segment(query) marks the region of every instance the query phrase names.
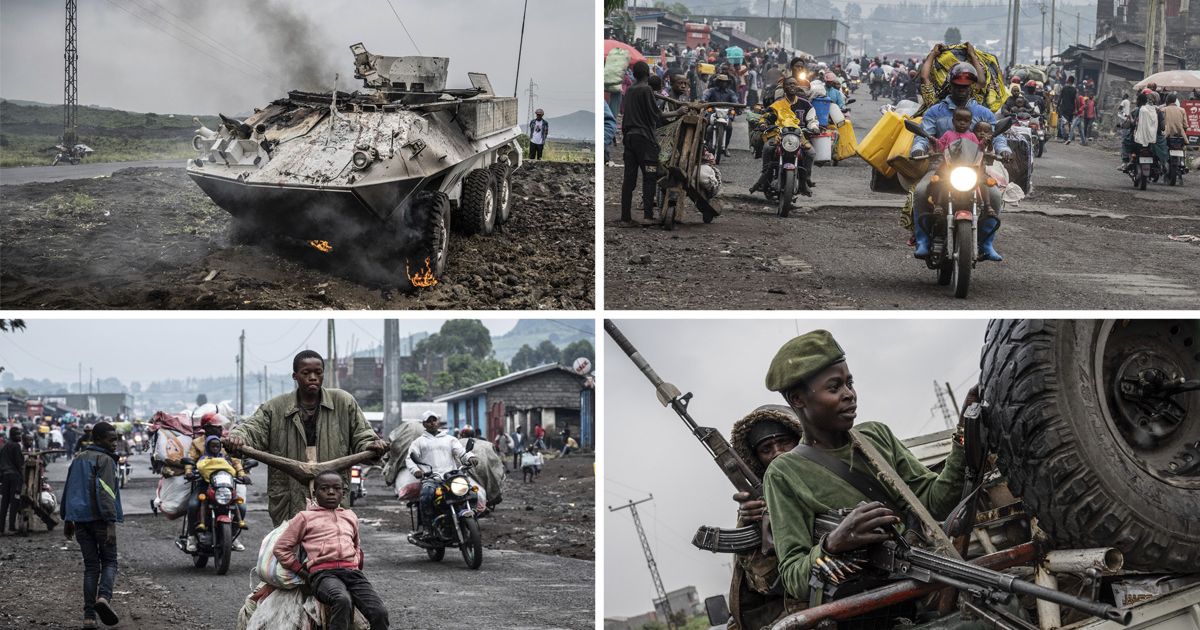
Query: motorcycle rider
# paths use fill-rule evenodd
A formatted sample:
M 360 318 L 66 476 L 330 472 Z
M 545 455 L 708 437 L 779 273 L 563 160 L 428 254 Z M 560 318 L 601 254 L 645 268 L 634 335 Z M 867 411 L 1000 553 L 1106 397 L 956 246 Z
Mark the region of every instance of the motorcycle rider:
M 841 80 L 834 72 L 826 72 L 824 78 L 826 96 L 841 109 L 844 109 L 846 105 L 846 98 L 844 94 L 841 90 Z
M 202 530 L 206 527 L 199 517 L 200 503 L 198 496 L 207 492 L 210 478 L 205 474 L 205 459 L 226 460 L 234 469 L 234 476 L 239 483 L 246 483 L 245 473 L 240 460 L 229 456 L 224 450 L 220 435 L 210 435 L 201 440 L 193 440 L 193 444 L 204 441 L 203 455 L 194 460 L 196 464 L 185 466 L 185 478 L 197 479 L 195 490 L 189 498 L 187 519 L 189 534 L 186 541 L 186 548 L 189 553 L 195 553 L 198 543 L 196 532 Z M 239 521 L 236 525 L 241 529 L 248 529 L 245 519 L 244 506 L 238 505 Z M 236 551 L 244 551 L 245 547 L 239 539 L 233 539 L 232 548 Z
M 762 116 L 759 123 L 764 128 L 774 126 L 788 126 L 802 128 L 808 133 L 816 133 L 820 131 L 816 114 L 810 102 L 801 96 L 809 87 L 809 81 L 786 77 L 783 83 L 784 96 L 773 103 Z M 751 193 L 768 189 L 771 185 L 776 163 L 775 144 L 779 134 L 778 129 L 772 129 L 763 133 L 764 148 L 762 155 L 762 166 L 760 178 L 750 189 Z M 801 195 L 811 196 L 810 187 L 814 185 L 811 179 L 813 160 L 813 148 L 804 132 L 800 136 L 804 159 L 805 176 L 799 179 Z
M 712 80 L 712 87 L 706 90 L 702 98 L 703 102 L 718 102 L 735 103 L 739 102 L 739 97 L 737 93 L 733 88 L 730 78 L 725 74 L 719 74 Z M 727 125 L 725 130 L 724 155 L 727 156 L 731 155 L 728 148 L 732 133 L 732 124 L 733 116 L 736 110 L 731 110 L 730 115 L 730 125 Z
M 1136 106 L 1131 114 L 1129 133 L 1125 136 L 1123 144 L 1122 158 L 1129 162 L 1121 169 L 1130 172 L 1138 167 L 1138 161 L 1134 159 L 1130 160 L 1129 155 L 1136 153 L 1138 145 L 1153 147 L 1157 159 L 1165 164 L 1164 156 L 1158 154 L 1157 147 L 1157 139 L 1162 137 L 1165 129 L 1165 121 L 1163 112 L 1155 107 L 1150 99 L 1151 91 L 1147 89 L 1137 95 Z
M 975 67 L 969 63 L 961 62 L 952 67 L 949 75 L 950 93 L 946 98 L 927 110 L 922 119 L 922 128 L 932 137 L 936 138 L 953 128 L 953 112 L 959 107 L 966 107 L 970 109 L 976 122 L 985 121 L 994 125 L 996 119 L 991 110 L 975 101 L 971 94 L 978 77 Z M 930 254 L 931 238 L 922 225 L 921 217 L 933 212 L 929 188 L 931 181 L 937 170 L 937 164 L 931 164 L 929 169 L 913 189 L 915 251 L 914 257 L 924 259 Z M 999 217 L 989 214 L 980 218 L 979 254 L 984 260 L 1001 261 L 1002 257 L 994 248 L 994 239 L 999 226 Z M 1002 192 L 996 184 L 987 188 L 988 204 L 998 215 L 1002 206 Z M 1011 159 L 1012 153 L 1004 136 L 1000 134 L 993 139 L 993 147 L 1005 163 Z M 910 156 L 919 157 L 928 155 L 928 141 L 918 135 L 914 140 Z
M 83 429 L 83 433 L 76 442 L 75 447 L 73 452 L 77 454 L 83 451 L 88 447 L 92 445 L 93 441 L 92 433 L 94 427 L 94 423 L 87 423 Z
M 467 452 L 460 441 L 441 428 L 441 419 L 434 411 L 426 411 L 423 415 L 422 424 L 425 432 L 414 440 L 404 461 L 409 472 L 422 481 L 420 500 L 421 530 L 415 535 L 419 538 L 428 538 L 434 535 L 432 528 L 433 514 L 433 502 L 439 482 L 435 478 L 458 468 L 460 463 L 464 465 L 468 462 L 478 459 L 473 453 Z M 414 457 L 424 465 L 433 469 L 427 472 L 414 461 Z

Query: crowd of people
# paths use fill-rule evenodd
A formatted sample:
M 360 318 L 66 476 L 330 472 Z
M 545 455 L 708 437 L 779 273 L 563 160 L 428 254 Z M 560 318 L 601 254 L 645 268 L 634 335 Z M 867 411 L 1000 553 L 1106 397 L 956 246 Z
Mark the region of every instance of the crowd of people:
M 523 483 L 534 483 L 538 477 L 545 463 L 545 454 L 551 451 L 546 442 L 546 432 L 542 424 L 535 424 L 532 429 L 530 435 L 526 435 L 524 428 L 519 426 L 511 432 L 498 431 L 493 440 L 493 444 L 503 463 L 506 472 L 521 471 Z M 572 436 L 569 426 L 558 433 L 561 447 L 556 450 L 558 458 L 566 457 L 579 448 L 578 441 Z M 512 465 L 510 466 L 505 456 L 511 456 Z

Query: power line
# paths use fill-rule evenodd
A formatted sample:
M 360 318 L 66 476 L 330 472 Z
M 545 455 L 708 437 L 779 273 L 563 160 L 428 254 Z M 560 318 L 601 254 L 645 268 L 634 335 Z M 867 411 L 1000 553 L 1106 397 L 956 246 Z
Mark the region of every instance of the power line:
M 400 24 L 405 33 L 416 50 L 418 54 L 422 54 L 419 48 L 406 27 L 395 8 L 392 4 L 391 0 L 386 0 L 393 13 Z
M 252 358 L 260 362 L 270 365 L 281 363 L 293 358 L 296 353 L 307 344 L 311 337 L 324 320 L 317 320 L 313 327 L 303 341 L 290 352 L 283 357 L 273 361 L 268 361 L 261 358 L 248 351 Z
M 588 330 L 572 326 L 561 320 L 546 320 L 552 322 L 564 327 L 586 334 L 590 336 L 594 335 L 594 330 Z
M 188 22 L 187 20 L 156 0 L 147 0 L 157 7 L 177 19 L 178 23 L 167 20 L 160 15 L 147 9 L 151 14 L 164 20 L 176 28 L 195 38 L 207 40 L 220 52 L 227 55 L 240 63 L 247 65 L 266 75 L 275 76 L 271 71 L 256 64 L 252 60 L 233 51 L 231 45 L 216 39 Z M 141 5 L 140 0 L 130 0 L 145 8 L 145 5 Z

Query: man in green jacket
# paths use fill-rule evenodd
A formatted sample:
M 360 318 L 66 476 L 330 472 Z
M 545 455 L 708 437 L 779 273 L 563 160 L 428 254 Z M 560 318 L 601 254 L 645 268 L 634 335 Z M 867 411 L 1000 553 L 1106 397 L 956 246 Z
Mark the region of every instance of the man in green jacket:
M 966 452 L 957 436 L 940 475 L 930 471 L 901 443 L 886 425 L 870 421 L 855 427 L 857 396 L 844 352 L 829 332 L 819 329 L 788 341 L 775 355 L 766 378 L 767 389 L 780 392 L 798 416 L 803 427 L 802 442 L 874 477 L 875 473 L 851 441 L 851 428 L 860 440 L 870 442 L 935 518 L 943 518 L 952 510 L 961 496 Z M 887 539 L 883 527 L 901 524 L 902 519 L 882 502 L 870 502 L 856 487 L 795 450 L 773 459 L 762 480 L 779 562 L 779 573 L 789 597 L 820 603 L 820 593 L 810 600 L 809 583 L 811 568 L 818 558 L 845 553 Z M 813 540 L 814 518 L 817 513 L 844 508 L 855 508 L 833 532 L 819 540 Z M 901 496 L 889 496 L 891 506 L 905 506 Z M 896 494 L 884 484 L 887 494 Z
M 275 397 L 260 406 L 251 417 L 232 430 L 224 443 L 232 452 L 246 446 L 299 461 L 323 462 L 368 450 L 381 454 L 387 450 L 387 442 L 377 438 L 352 395 L 342 390 L 322 387 L 324 363 L 320 354 L 311 350 L 303 350 L 293 360 L 293 378 L 297 385 L 296 391 Z M 305 509 L 311 489 L 280 471 L 272 468 L 268 473 L 268 508 L 274 527 Z M 348 484 L 348 472 L 342 471 L 343 480 Z

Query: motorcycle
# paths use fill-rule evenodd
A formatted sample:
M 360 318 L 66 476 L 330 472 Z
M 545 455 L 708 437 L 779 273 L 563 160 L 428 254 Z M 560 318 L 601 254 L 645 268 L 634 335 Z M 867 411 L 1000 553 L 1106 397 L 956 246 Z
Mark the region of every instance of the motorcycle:
M 141 433 L 136 433 L 133 437 L 133 447 L 140 453 L 146 452 L 149 448 L 149 440 Z
M 449 471 L 442 475 L 433 474 L 432 468 L 410 455 L 410 459 L 429 475 L 437 484 L 433 506 L 433 520 L 430 525 L 431 535 L 424 537 L 417 536 L 419 529 L 425 525 L 421 520 L 419 500 L 408 502 L 413 530 L 406 538 L 411 544 L 425 549 L 430 560 L 437 562 L 443 559 L 447 547 L 458 547 L 467 567 L 474 570 L 481 566 L 483 550 L 476 509 L 478 498 L 478 487 L 466 473 L 475 463 L 469 462 L 459 469 Z M 473 441 L 468 441 L 467 452 L 473 449 Z
M 59 144 L 54 147 L 58 152 L 52 162 L 52 166 L 56 166 L 64 162 L 74 165 L 78 165 L 86 155 L 94 152 L 94 150 L 83 144 L 76 144 L 69 147 L 64 144 Z
M 846 83 L 848 91 L 852 94 L 856 92 L 860 85 L 862 81 L 858 78 L 850 78 Z
M 132 474 L 132 465 L 129 461 L 129 455 L 120 455 L 118 458 L 118 463 L 117 467 L 118 473 L 118 484 L 120 488 L 125 488 L 129 478 Z
M 1034 157 L 1038 158 L 1042 157 L 1047 140 L 1041 116 L 1023 111 L 1015 114 L 1015 118 L 1014 127 L 1024 127 L 1030 130 L 1029 136 Z
M 980 214 L 987 205 L 986 188 L 996 183 L 986 173 L 985 166 L 998 157 L 968 140 L 958 140 L 951 144 L 944 153 L 931 152 L 924 160 L 939 154 L 943 158 L 931 182 L 930 194 L 934 201 L 934 212 L 919 218 L 925 231 L 932 239 L 930 254 L 925 260 L 928 268 L 937 271 L 938 285 L 953 285 L 955 298 L 965 298 L 968 292 L 971 274 L 977 261 Z M 905 126 L 908 131 L 929 141 L 932 149 L 937 141 L 916 122 L 905 119 Z M 1013 123 L 1013 118 L 1001 118 L 994 126 L 996 134 L 1004 133 Z
M 705 117 L 706 121 L 706 148 L 714 155 L 716 163 L 720 163 L 727 148 L 725 144 L 726 140 L 726 132 L 736 115 L 736 111 L 732 108 L 716 107 L 706 107 Z
M 1131 154 L 1131 163 L 1126 172 L 1131 178 L 1136 189 L 1146 190 L 1148 180 L 1157 181 L 1161 176 L 1161 167 L 1155 154 L 1153 145 L 1147 145 L 1135 144 L 1135 149 Z
M 1166 179 L 1169 185 L 1173 186 L 1178 185 L 1183 186 L 1183 175 L 1189 171 L 1185 157 L 1185 153 L 1186 139 L 1181 136 L 1170 136 L 1166 140 L 1169 156 L 1169 161 L 1167 167 Z
M 870 94 L 873 101 L 877 101 L 880 95 L 884 94 L 884 88 L 886 84 L 882 79 L 872 79 L 870 82 Z
M 792 127 L 768 127 L 763 133 L 778 129 L 779 135 L 775 143 L 776 164 L 773 177 L 774 183 L 765 189 L 764 193 L 768 201 L 777 203 L 777 215 L 786 218 L 795 206 L 794 199 L 800 188 L 800 177 L 807 178 L 809 174 L 805 170 L 802 136 L 803 130 Z
M 212 472 L 206 492 L 200 496 L 200 508 L 196 525 L 197 547 L 195 552 L 187 552 L 187 518 L 183 519 L 180 534 L 175 543 L 176 547 L 193 557 L 193 563 L 196 568 L 204 568 L 212 556 L 217 575 L 225 575 L 229 569 L 233 541 L 239 537 L 243 530 L 233 524 L 241 518 L 237 507 L 245 502 L 238 491 L 237 484 L 248 485 L 253 481 L 247 477 L 236 479 L 231 465 Z M 192 471 L 191 476 L 193 494 L 197 493 L 201 478 L 199 473 Z M 247 459 L 242 464 L 247 473 L 259 462 Z M 194 461 L 189 458 L 182 458 L 181 465 L 195 465 Z
M 350 482 L 349 503 L 352 508 L 357 500 L 361 499 L 366 493 L 364 485 L 363 472 L 363 466 L 357 465 L 350 468 Z

